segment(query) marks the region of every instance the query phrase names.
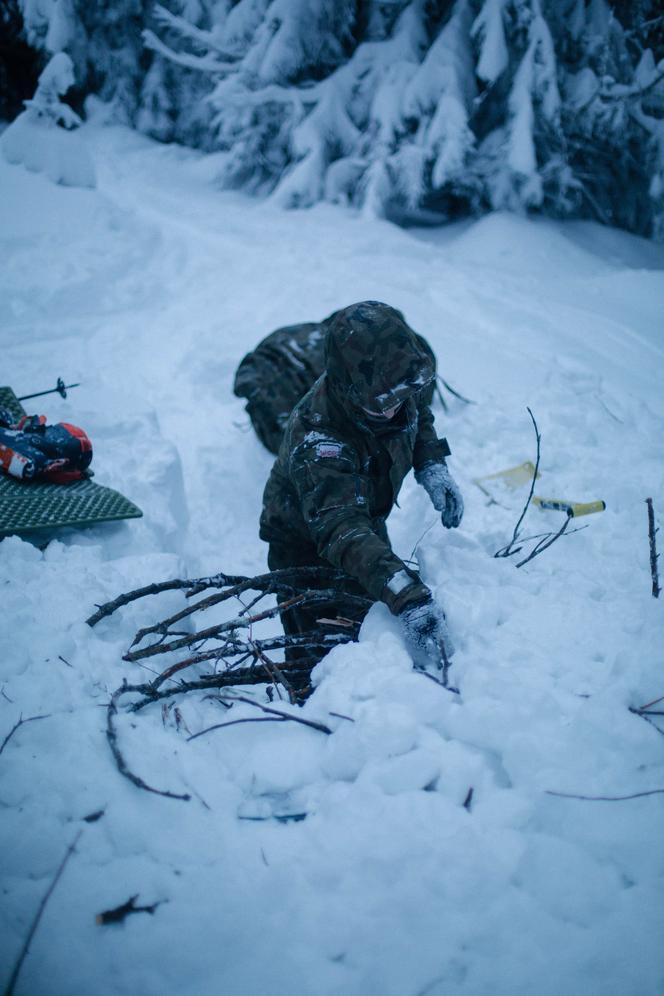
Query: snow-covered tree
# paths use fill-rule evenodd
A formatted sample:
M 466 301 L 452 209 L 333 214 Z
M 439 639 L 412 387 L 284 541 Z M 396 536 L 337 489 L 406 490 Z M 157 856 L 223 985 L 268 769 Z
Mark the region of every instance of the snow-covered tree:
M 161 0 L 13 0 L 22 6 L 28 40 L 45 50 L 70 53 L 83 88 L 111 103 L 116 115 L 156 138 L 221 152 L 219 183 L 270 196 L 290 207 L 308 206 L 324 198 L 400 221 L 444 219 L 495 208 L 589 217 L 664 238 L 664 17 L 656 0 Z
M 39 72 L 43 65 L 40 54 L 28 44 L 24 34 L 24 25 L 22 15 L 17 0 L 5 0 L 0 6 L 0 121 L 14 118 L 27 98 L 34 92 Z
M 593 0 L 586 9 L 578 11 L 574 26 L 576 46 L 575 56 L 562 74 L 564 95 L 563 116 L 569 151 L 569 163 L 580 192 L 582 207 L 599 220 L 662 238 L 664 221 L 662 181 L 664 172 L 664 138 L 662 122 L 664 115 L 664 16 L 654 17 L 655 5 L 642 4 L 625 5 L 627 14 L 624 25 L 604 0 Z
M 25 103 L 26 108 L 0 137 L 0 149 L 5 159 L 12 164 L 22 164 L 32 171 L 43 172 L 54 182 L 72 186 L 94 187 L 95 183 L 94 165 L 85 145 L 70 130 L 82 124 L 79 116 L 60 99 L 74 83 L 73 65 L 69 56 L 61 51 L 53 56 L 41 74 L 34 97 Z
M 65 52 L 71 57 L 78 85 L 82 93 L 92 92 L 111 105 L 116 119 L 132 123 L 135 116 L 139 92 L 149 61 L 144 50 L 141 34 L 152 6 L 151 0 L 47 0 L 18 0 L 24 21 L 26 38 L 32 46 L 49 54 Z

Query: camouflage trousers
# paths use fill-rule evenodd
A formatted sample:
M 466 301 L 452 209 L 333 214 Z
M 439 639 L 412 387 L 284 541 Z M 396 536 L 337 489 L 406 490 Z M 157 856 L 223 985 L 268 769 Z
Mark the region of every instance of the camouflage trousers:
M 287 636 L 299 636 L 313 631 L 332 634 L 348 631 L 348 627 L 343 625 L 345 621 L 361 624 L 370 606 L 363 606 L 344 598 L 345 594 L 368 597 L 366 592 L 358 582 L 348 576 L 342 581 L 343 589 L 331 599 L 326 599 L 313 605 L 291 607 L 279 613 L 284 631 Z M 329 568 L 333 565 L 319 557 L 313 544 L 293 543 L 288 546 L 272 542 L 269 547 L 268 562 L 270 570 L 297 567 L 320 567 Z M 309 671 L 327 652 L 324 648 L 287 646 L 285 650 L 285 661 L 293 665 L 302 664 L 302 673 L 295 679 L 294 687 L 298 687 L 299 680 L 304 683 L 301 687 L 309 684 Z M 324 589 L 330 586 L 329 580 L 313 578 L 310 587 L 314 589 Z M 277 598 L 280 604 L 288 600 L 290 596 L 282 595 Z

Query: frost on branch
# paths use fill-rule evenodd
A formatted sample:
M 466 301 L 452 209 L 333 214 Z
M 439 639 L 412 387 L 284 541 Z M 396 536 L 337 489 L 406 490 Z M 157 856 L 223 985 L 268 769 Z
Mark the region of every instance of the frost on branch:
M 82 123 L 78 115 L 60 99 L 74 83 L 73 65 L 68 55 L 60 52 L 53 56 L 41 74 L 34 97 L 25 103 L 26 108 L 1 136 L 0 148 L 5 159 L 12 164 L 22 164 L 32 171 L 45 173 L 53 182 L 70 186 L 95 187 L 94 165 L 85 144 L 71 131 Z

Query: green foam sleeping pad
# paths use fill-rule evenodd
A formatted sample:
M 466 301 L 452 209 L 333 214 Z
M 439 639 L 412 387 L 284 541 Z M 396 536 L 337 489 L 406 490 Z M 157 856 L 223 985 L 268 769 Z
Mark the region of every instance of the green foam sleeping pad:
M 78 527 L 102 522 L 141 517 L 143 513 L 137 506 L 115 490 L 97 484 L 88 478 L 65 485 L 60 484 L 33 482 L 22 482 L 0 472 L 0 537 L 65 526 Z M 0 387 L 0 406 L 9 410 L 18 419 L 26 413 L 10 387 Z

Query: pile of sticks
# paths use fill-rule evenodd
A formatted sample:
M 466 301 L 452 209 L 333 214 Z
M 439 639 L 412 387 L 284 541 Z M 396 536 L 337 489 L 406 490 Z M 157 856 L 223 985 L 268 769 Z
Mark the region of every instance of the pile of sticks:
M 322 618 L 317 629 L 294 636 L 279 631 L 269 637 L 255 637 L 254 626 L 278 616 L 280 611 L 299 606 L 320 607 L 324 613 L 337 601 L 367 609 L 372 601 L 345 589 L 349 577 L 332 568 L 306 567 L 274 571 L 255 577 L 220 574 L 192 580 L 178 579 L 153 584 L 123 594 L 99 607 L 86 622 L 92 627 L 131 602 L 167 591 L 182 590 L 189 604 L 178 612 L 138 630 L 123 660 L 140 665 L 155 675 L 146 681 L 131 683 L 126 681 L 111 695 L 107 716 L 107 737 L 119 771 L 140 788 L 175 798 L 188 797 L 154 789 L 131 771 L 120 750 L 116 722 L 120 700 L 131 695 L 128 711 L 136 713 L 153 703 L 192 692 L 262 684 L 284 690 L 291 704 L 302 701 L 310 690 L 310 670 L 332 647 L 357 639 L 360 624 L 348 619 Z M 192 617 L 230 600 L 238 609 L 230 619 L 197 629 Z M 296 661 L 274 661 L 272 653 L 298 648 Z M 162 671 L 153 666 L 166 654 L 177 655 Z

